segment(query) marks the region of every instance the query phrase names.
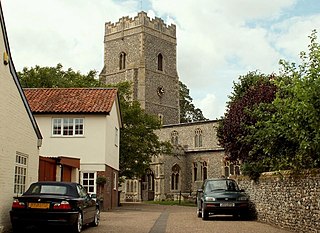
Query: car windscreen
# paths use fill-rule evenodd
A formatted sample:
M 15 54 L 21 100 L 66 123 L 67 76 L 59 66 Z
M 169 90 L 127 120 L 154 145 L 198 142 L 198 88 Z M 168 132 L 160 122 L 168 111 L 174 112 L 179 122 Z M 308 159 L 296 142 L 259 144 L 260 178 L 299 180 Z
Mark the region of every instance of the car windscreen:
M 239 190 L 238 186 L 235 181 L 231 180 L 211 180 L 213 181 L 208 181 L 205 188 L 205 192 L 210 192 L 220 190 L 236 191 L 240 191 Z
M 39 185 L 35 185 L 31 186 L 27 193 L 30 194 L 49 194 L 62 195 L 66 195 L 68 190 L 66 186 L 58 185 L 53 185 L 41 184 L 43 185 L 37 184 Z

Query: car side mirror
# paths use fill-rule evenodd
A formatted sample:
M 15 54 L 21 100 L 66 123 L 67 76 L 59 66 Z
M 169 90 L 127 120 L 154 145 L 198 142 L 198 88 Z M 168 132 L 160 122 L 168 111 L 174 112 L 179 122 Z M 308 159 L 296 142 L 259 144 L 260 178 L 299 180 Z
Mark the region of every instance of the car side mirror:
M 197 194 L 199 194 L 203 193 L 203 189 L 198 189 L 197 192 Z
M 240 192 L 245 192 L 245 190 L 244 189 L 240 189 Z

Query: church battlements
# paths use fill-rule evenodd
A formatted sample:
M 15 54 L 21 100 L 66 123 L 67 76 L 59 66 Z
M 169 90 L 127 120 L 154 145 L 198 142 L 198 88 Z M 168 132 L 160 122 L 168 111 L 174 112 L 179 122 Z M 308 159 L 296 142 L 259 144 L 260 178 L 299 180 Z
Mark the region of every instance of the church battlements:
M 137 27 L 142 26 L 155 30 L 163 34 L 176 38 L 176 27 L 174 24 L 168 25 L 166 25 L 162 19 L 157 17 L 154 18 L 156 19 L 150 19 L 146 12 L 142 11 L 137 14 L 138 15 L 133 18 L 128 17 L 130 16 L 122 17 L 118 22 L 114 23 L 108 22 L 105 25 L 105 29 L 106 35 L 108 35 L 119 32 L 122 32 L 129 29 Z

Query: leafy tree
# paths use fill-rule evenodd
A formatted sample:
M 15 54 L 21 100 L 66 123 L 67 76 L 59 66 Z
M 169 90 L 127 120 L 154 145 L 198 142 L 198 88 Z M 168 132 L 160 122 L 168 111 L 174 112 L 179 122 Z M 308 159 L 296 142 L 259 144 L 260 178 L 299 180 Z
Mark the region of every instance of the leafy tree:
M 276 98 L 271 107 L 274 110 L 267 114 L 260 110 L 255 113 L 262 119 L 256 124 L 253 136 L 255 143 L 255 151 L 260 150 L 264 158 L 264 163 L 268 165 L 272 170 L 285 169 L 293 169 L 298 170 L 304 168 L 309 168 L 320 167 L 320 101 L 319 97 L 320 91 L 320 47 L 317 41 L 316 31 L 313 31 L 310 37 L 311 43 L 309 46 L 309 53 L 301 52 L 300 56 L 302 63 L 298 65 L 281 60 L 280 63 L 282 67 L 281 72 L 281 78 L 275 79 L 275 83 L 279 90 Z M 263 140 L 263 138 L 268 138 L 268 140 Z
M 255 72 L 251 72 L 246 75 L 239 78 L 239 83 L 234 83 L 234 91 L 227 106 L 227 110 L 224 116 L 219 123 L 217 134 L 220 145 L 225 148 L 226 153 L 230 160 L 246 160 L 248 153 L 252 150 L 252 145 L 248 144 L 244 141 L 249 132 L 247 127 L 255 124 L 257 119 L 252 116 L 251 112 L 262 103 L 270 103 L 275 97 L 276 87 L 269 80 L 274 76 L 268 76 Z
M 22 87 L 29 88 L 33 87 L 34 88 L 42 88 L 46 87 L 47 88 L 62 87 L 66 88 L 73 87 L 98 87 L 103 85 L 98 81 L 95 77 L 98 72 L 93 70 L 89 71 L 87 75 L 83 75 L 78 71 L 77 73 L 70 68 L 66 71 L 63 70 L 63 66 L 58 63 L 56 67 L 43 67 L 37 66 L 30 68 L 25 67 L 22 72 L 18 72 L 19 79 Z
M 195 108 L 194 104 L 192 102 L 193 99 L 190 97 L 189 90 L 186 85 L 179 81 L 179 85 L 180 89 L 179 92 L 180 98 L 179 102 L 180 106 L 180 121 L 181 123 L 192 122 L 207 120 L 203 115 L 202 111 L 198 108 Z
M 283 169 L 292 169 L 297 170 L 307 168 L 320 168 L 320 123 L 319 119 L 320 111 L 320 102 L 319 98 L 320 90 L 320 46 L 317 42 L 316 31 L 313 31 L 310 37 L 309 53 L 301 52 L 300 56 L 302 64 L 298 65 L 280 60 L 281 70 L 279 77 L 272 76 L 266 79 L 257 79 L 260 80 L 266 80 L 256 82 L 256 78 L 248 76 L 241 78 L 239 83 L 234 86 L 235 91 L 231 97 L 228 105 L 228 109 L 218 128 L 218 132 L 219 142 L 225 147 L 230 159 L 242 159 L 244 162 L 243 171 L 253 178 L 257 178 L 261 172 Z

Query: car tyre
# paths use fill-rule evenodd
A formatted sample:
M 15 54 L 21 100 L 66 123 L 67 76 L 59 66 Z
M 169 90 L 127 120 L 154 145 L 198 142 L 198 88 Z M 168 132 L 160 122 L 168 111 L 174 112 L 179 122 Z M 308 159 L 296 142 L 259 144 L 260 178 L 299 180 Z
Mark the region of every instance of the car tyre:
M 208 220 L 209 216 L 209 215 L 208 211 L 206 211 L 204 210 L 204 206 L 202 202 L 201 216 L 203 221 L 204 220 Z
M 80 233 L 82 231 L 83 223 L 82 215 L 79 211 L 77 218 L 77 221 L 75 223 L 72 227 L 72 232 L 76 233 Z
M 15 224 L 12 224 L 12 232 L 14 233 L 25 232 L 23 230 L 23 226 Z
M 90 225 L 94 227 L 98 226 L 100 222 L 100 210 L 97 208 L 95 212 L 93 223 L 92 221 Z
M 197 207 L 197 216 L 198 218 L 202 217 L 202 213 L 200 208 L 199 210 Z

